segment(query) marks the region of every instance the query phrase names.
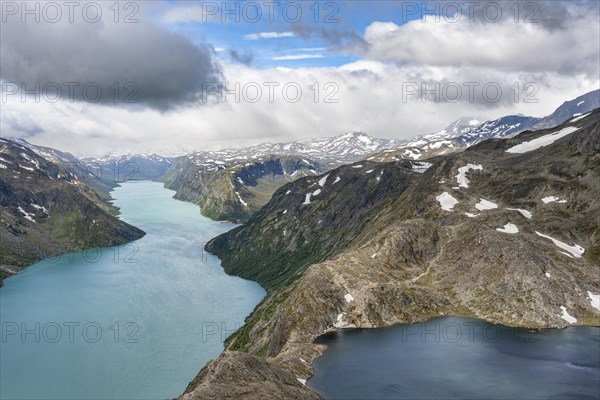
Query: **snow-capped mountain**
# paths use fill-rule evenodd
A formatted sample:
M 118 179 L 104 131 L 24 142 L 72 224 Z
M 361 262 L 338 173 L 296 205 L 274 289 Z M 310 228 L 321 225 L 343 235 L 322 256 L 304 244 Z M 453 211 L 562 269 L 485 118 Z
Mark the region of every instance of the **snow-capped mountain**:
M 500 138 L 508 136 L 512 134 L 522 132 L 532 128 L 539 120 L 538 118 L 521 115 L 508 115 L 495 120 L 485 122 L 468 132 L 461 135 L 456 138 L 457 142 L 462 146 L 469 146 L 490 138 Z
M 369 154 L 400 145 L 403 141 L 386 139 L 376 139 L 363 132 L 350 132 L 340 136 L 296 141 L 287 143 L 264 143 L 250 147 L 196 152 L 183 156 L 194 160 L 200 165 L 207 167 L 229 166 L 261 157 L 273 155 L 303 156 L 319 161 L 332 167 L 353 162 Z
M 551 114 L 539 120 L 539 122 L 532 128 L 537 129 L 546 129 L 560 124 L 574 117 L 577 117 L 589 112 L 600 106 L 600 90 L 596 90 L 578 97 L 575 99 L 565 102 Z
M 85 163 L 102 172 L 102 176 L 111 177 L 116 183 L 131 180 L 157 179 L 162 176 L 169 168 L 173 162 L 173 158 L 165 157 L 159 155 L 146 153 L 138 154 L 134 154 L 128 153 L 124 154 L 118 153 L 109 153 L 102 157 L 98 158 L 88 158 L 82 159 Z

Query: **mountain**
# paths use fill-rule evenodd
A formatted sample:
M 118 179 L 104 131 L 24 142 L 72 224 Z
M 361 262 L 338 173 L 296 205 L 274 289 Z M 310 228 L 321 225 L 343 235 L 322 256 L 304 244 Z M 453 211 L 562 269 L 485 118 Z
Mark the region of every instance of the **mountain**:
M 532 128 L 539 120 L 538 118 L 521 115 L 508 115 L 492 121 L 488 121 L 483 123 L 472 130 L 457 137 L 456 139 L 459 145 L 464 147 L 469 146 L 490 138 L 500 138 L 508 136 L 512 134 L 524 131 Z
M 270 201 L 245 224 L 211 240 L 205 248 L 219 256 L 226 271 L 260 282 L 268 291 L 267 297 L 246 320 L 246 324 L 226 341 L 226 352 L 200 373 L 181 398 L 198 400 L 219 392 L 222 399 L 251 385 L 257 398 L 263 395 L 259 384 L 263 378 L 246 372 L 250 363 L 260 364 L 277 382 L 278 388 L 295 396 L 300 385 L 276 377 L 294 375 L 302 382 L 312 374 L 312 361 L 322 353 L 326 346 L 314 344 L 314 339 L 325 332 L 348 327 L 378 327 L 415 322 L 442 315 L 475 317 L 502 324 L 531 328 L 564 327 L 572 324 L 599 325 L 600 311 L 591 299 L 600 293 L 600 185 L 600 108 L 591 114 L 550 129 L 524 133 L 504 139 L 488 139 L 459 152 L 434 159 L 424 173 L 416 173 L 403 161 L 387 163 L 360 163 L 335 169 L 320 176 L 301 178 L 277 190 Z
M 161 179 L 165 183 L 165 187 L 176 191 L 175 198 L 199 204 L 202 215 L 213 219 L 239 222 L 247 220 L 250 216 L 268 202 L 273 192 L 281 186 L 298 178 L 309 175 L 315 175 L 324 170 L 322 165 L 306 158 L 297 156 L 265 156 L 250 160 L 243 156 L 236 158 L 217 158 L 214 153 L 198 153 L 177 159 L 173 165 Z
M 537 122 L 533 129 L 546 129 L 560 124 L 574 117 L 578 117 L 595 109 L 600 106 L 600 90 L 596 90 L 578 97 L 575 99 L 565 102 L 551 114 L 543 118 Z
M 286 143 L 265 143 L 247 148 L 222 150 L 202 153 L 222 161 L 230 161 L 235 158 L 242 158 L 251 159 L 275 154 L 307 157 L 320 162 L 331 168 L 356 161 L 366 155 L 397 145 L 401 141 L 386 139 L 376 139 L 363 132 L 350 132 L 339 136 L 297 141 Z
M 0 241 L 2 248 L 0 263 L 0 279 L 42 259 L 67 252 L 86 248 L 111 246 L 128 242 L 142 237 L 144 232 L 114 217 L 109 206 L 89 187 L 69 170 L 60 165 L 55 164 L 40 156 L 27 147 L 6 139 L 0 139 L 0 228 Z
M 383 162 L 396 161 L 402 159 L 422 160 L 463 150 L 468 147 L 491 138 L 503 138 L 529 130 L 546 129 L 563 123 L 574 117 L 580 116 L 600 107 L 600 89 L 583 95 L 573 100 L 565 102 L 551 114 L 543 118 L 539 118 L 521 115 L 510 115 L 481 123 L 482 117 L 463 117 L 449 125 L 446 129 L 432 134 L 424 135 L 419 135 L 401 142 L 392 149 L 382 151 L 364 158 L 368 160 Z
M 347 163 L 355 161 L 368 154 L 396 145 L 399 141 L 383 139 L 375 139 L 363 132 L 351 132 L 337 137 L 274 144 L 266 143 L 247 148 L 197 152 L 177 159 L 161 180 L 166 183 L 166 187 L 175 190 L 177 199 L 194 202 L 200 206 L 202 214 L 216 220 L 245 221 L 269 200 L 274 191 L 284 184 L 304 176 L 318 174 Z
M 79 158 L 70 153 L 61 151 L 53 148 L 37 145 L 20 138 L 8 138 L 12 141 L 31 150 L 38 155 L 68 171 L 76 178 L 93 188 L 103 200 L 108 201 L 112 199 L 109 193 L 122 182 L 130 180 L 155 180 L 164 175 L 173 162 L 173 158 L 160 156 L 155 154 L 126 154 L 110 153 L 98 158 Z
M 84 158 L 82 161 L 95 170 L 98 176 L 102 177 L 107 180 L 117 183 L 133 180 L 155 180 L 164 175 L 173 163 L 173 158 L 160 156 L 155 154 L 122 154 L 111 153 L 99 158 Z

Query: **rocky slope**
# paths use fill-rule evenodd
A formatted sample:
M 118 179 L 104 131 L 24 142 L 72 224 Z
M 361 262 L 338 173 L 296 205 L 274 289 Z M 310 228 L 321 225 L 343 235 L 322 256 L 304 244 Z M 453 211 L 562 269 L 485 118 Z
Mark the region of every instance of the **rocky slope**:
M 177 191 L 174 198 L 192 202 L 199 205 L 203 215 L 215 220 L 240 221 L 245 221 L 255 212 L 268 202 L 275 190 L 287 183 L 304 176 L 310 175 L 314 176 L 323 170 L 323 165 L 306 158 L 295 156 L 266 156 L 248 160 L 244 157 L 222 160 L 209 158 L 204 154 L 197 154 L 179 158 L 161 179 L 167 188 Z
M 207 398 L 211 392 L 202 383 L 216 378 L 221 365 L 229 362 L 229 370 L 248 362 L 246 357 L 264 358 L 272 370 L 289 373 L 304 381 L 312 374 L 311 361 L 324 350 L 312 341 L 327 330 L 349 327 L 381 327 L 399 323 L 410 323 L 441 315 L 470 316 L 508 325 L 537 328 L 562 327 L 572 324 L 600 325 L 600 310 L 593 306 L 592 296 L 600 295 L 600 110 L 552 129 L 523 133 L 513 138 L 487 140 L 463 151 L 436 160 L 422 175 L 412 172 L 402 163 L 342 167 L 317 178 L 302 178 L 277 190 L 271 201 L 244 225 L 212 240 L 206 248 L 222 257 L 225 270 L 260 281 L 270 293 L 248 318 L 245 325 L 227 340 L 227 349 L 250 354 L 227 353 L 212 363 L 186 390 L 185 399 Z M 217 381 L 222 388 L 254 387 L 247 398 L 258 398 L 270 392 L 258 384 L 266 378 L 242 373 L 238 381 Z
M 61 151 L 53 148 L 37 145 L 20 138 L 8 138 L 12 141 L 31 150 L 41 157 L 55 164 L 72 175 L 76 179 L 93 188 L 100 198 L 106 202 L 112 199 L 109 193 L 122 182 L 133 180 L 155 180 L 164 175 L 173 162 L 172 158 L 151 154 L 121 154 L 111 153 L 99 158 L 79 158 L 70 153 Z M 114 214 L 118 213 L 116 207 L 109 206 Z
M 41 157 L 28 148 L 10 140 L 0 139 L 0 240 L 2 247 L 0 265 L 0 279 L 42 259 L 69 251 L 86 248 L 112 246 L 134 240 L 143 236 L 144 232 L 119 220 L 111 215 L 109 206 L 100 199 L 96 193 L 68 170 Z

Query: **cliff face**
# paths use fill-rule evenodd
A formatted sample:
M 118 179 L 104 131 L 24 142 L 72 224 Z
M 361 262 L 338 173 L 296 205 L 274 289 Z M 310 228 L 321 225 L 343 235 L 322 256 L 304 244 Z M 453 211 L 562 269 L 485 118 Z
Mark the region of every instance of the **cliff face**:
M 203 216 L 216 220 L 223 220 L 240 222 L 246 220 L 255 212 L 268 202 L 272 194 L 280 187 L 298 178 L 309 175 L 315 175 L 324 168 L 319 164 L 301 157 L 293 156 L 267 156 L 252 160 L 232 160 L 227 163 L 210 159 L 197 159 L 192 155 L 177 160 L 162 178 L 166 187 L 176 191 L 175 198 L 186 201 L 192 202 L 199 205 Z
M 67 170 L 37 155 L 26 147 L 5 139 L 0 139 L 0 241 L 1 245 L 0 278 L 11 274 L 26 266 L 48 257 L 69 251 L 86 248 L 111 246 L 128 242 L 142 237 L 144 232 L 114 217 L 108 205 L 102 201 L 94 191 L 83 183 Z
M 227 348 L 266 358 L 270 365 L 306 380 L 312 373 L 311 361 L 323 351 L 323 346 L 312 344 L 316 337 L 329 330 L 350 327 L 378 327 L 418 321 L 441 315 L 471 316 L 506 325 L 537 328 L 564 327 L 572 323 L 600 325 L 600 310 L 593 307 L 590 296 L 600 294 L 600 111 L 552 129 L 523 133 L 513 139 L 492 139 L 445 158 L 438 158 L 424 174 L 415 174 L 399 163 L 342 167 L 320 177 L 302 179 L 278 189 L 271 201 L 242 226 L 214 239 L 206 247 L 220 256 L 226 271 L 260 281 L 270 293 L 248 318 L 245 325 L 227 340 Z M 192 382 L 186 393 L 199 399 L 206 391 Z M 204 370 L 198 379 L 208 379 L 212 371 Z

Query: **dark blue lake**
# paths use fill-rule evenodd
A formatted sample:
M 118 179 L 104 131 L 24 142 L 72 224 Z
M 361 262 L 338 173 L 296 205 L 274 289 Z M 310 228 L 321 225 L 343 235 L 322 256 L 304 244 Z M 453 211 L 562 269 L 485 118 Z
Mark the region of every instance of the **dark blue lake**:
M 565 329 L 553 329 L 537 332 L 494 325 L 475 319 L 444 317 L 413 325 L 400 325 L 388 328 L 347 330 L 324 335 L 317 340 L 329 347 L 323 355 L 314 362 L 315 374 L 307 384 L 328 399 L 562 399 L 600 399 L 600 327 L 572 327 Z

